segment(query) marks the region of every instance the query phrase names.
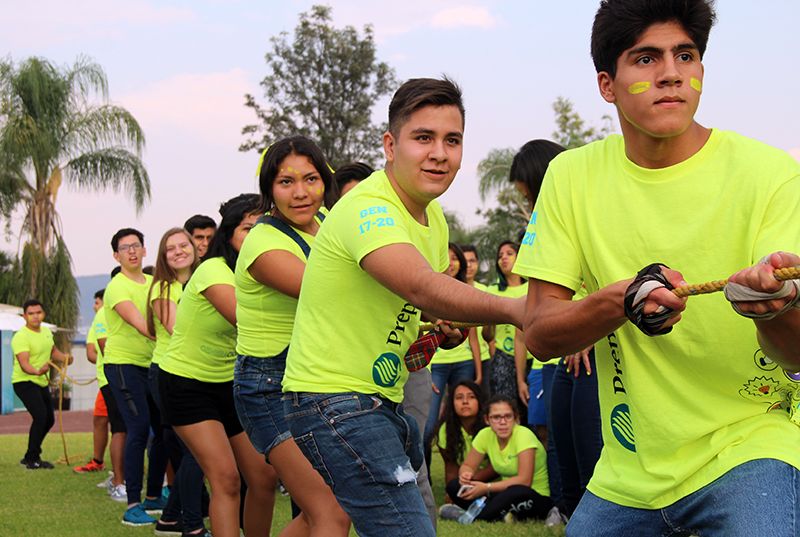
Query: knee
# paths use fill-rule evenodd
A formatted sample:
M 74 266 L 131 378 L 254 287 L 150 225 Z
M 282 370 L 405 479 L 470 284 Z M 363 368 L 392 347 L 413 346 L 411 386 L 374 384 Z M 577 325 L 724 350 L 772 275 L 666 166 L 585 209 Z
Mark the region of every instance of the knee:
M 457 496 L 457 494 L 460 488 L 459 478 L 455 478 L 446 484 L 446 492 L 450 497 L 451 499 Z
M 225 469 L 209 475 L 209 479 L 211 483 L 212 493 L 218 493 L 225 496 L 232 497 L 237 497 L 240 493 L 241 485 L 239 473 L 235 466 L 231 468 Z

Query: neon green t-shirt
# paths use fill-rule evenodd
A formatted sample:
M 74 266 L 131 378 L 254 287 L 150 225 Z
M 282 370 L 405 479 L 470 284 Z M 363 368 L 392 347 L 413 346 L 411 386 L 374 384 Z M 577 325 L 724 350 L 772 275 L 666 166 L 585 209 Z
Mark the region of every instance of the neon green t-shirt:
M 238 354 L 257 357 L 268 357 L 277 355 L 286 348 L 290 341 L 295 319 L 297 300 L 257 281 L 249 272 L 249 268 L 262 253 L 274 250 L 284 250 L 293 254 L 305 263 L 306 258 L 302 250 L 293 239 L 271 225 L 265 224 L 258 224 L 249 232 L 242 246 L 237 262 L 235 274 L 237 305 L 237 320 L 238 336 L 236 350 Z M 309 246 L 313 245 L 314 237 L 302 231 L 294 229 Z
M 183 285 L 177 280 L 167 286 L 163 286 L 159 283 L 154 286 L 151 296 L 151 308 L 153 302 L 158 299 L 166 299 L 177 305 L 182 297 L 183 291 Z M 154 313 L 154 322 L 156 334 L 156 345 L 153 354 L 152 363 L 159 364 L 169 345 L 171 336 L 162 323 Z
M 429 366 L 435 364 L 449 364 L 473 360 L 472 352 L 467 337 L 457 347 L 450 349 L 444 349 L 438 348 L 431 359 Z
M 178 306 L 173 334 L 168 348 L 159 365 L 161 369 L 173 374 L 210 383 L 232 382 L 236 357 L 236 327 L 230 324 L 201 293 L 213 285 L 229 285 L 234 288 L 234 275 L 221 256 L 203 261 L 195 271 L 186 286 Z
M 497 436 L 490 427 L 486 427 L 477 433 L 472 443 L 473 448 L 487 457 L 491 463 L 493 468 L 504 480 L 518 475 L 518 454 L 525 450 L 533 448 L 535 457 L 534 464 L 534 471 L 531 488 L 541 495 L 550 497 L 549 481 L 544 447 L 532 431 L 522 425 L 515 425 L 508 443 L 504 449 L 500 449 Z
M 130 300 L 140 312 L 145 319 L 147 296 L 153 277 L 144 273 L 145 282 L 141 284 L 130 279 L 120 272 L 111 281 L 104 292 L 104 307 L 107 325 L 107 329 L 104 364 L 130 364 L 142 367 L 149 367 L 155 346 L 155 342 L 142 335 L 132 326 L 123 320 L 114 308 L 118 304 Z
M 11 383 L 15 383 L 29 381 L 43 387 L 48 385 L 48 374 L 38 375 L 32 375 L 23 371 L 16 356 L 23 352 L 29 352 L 29 363 L 37 369 L 42 367 L 50 358 L 54 343 L 52 333 L 48 327 L 42 325 L 38 333 L 30 329 L 26 325 L 14 334 L 11 343 L 12 350 L 14 357 Z
M 403 357 L 417 336 L 420 311 L 384 287 L 361 268 L 360 263 L 364 256 L 384 246 L 402 243 L 413 244 L 437 272 L 442 272 L 449 266 L 448 249 L 448 228 L 439 204 L 435 200 L 427 206 L 428 227 L 420 224 L 412 218 L 391 186 L 385 172 L 381 170 L 372 175 L 336 204 L 318 232 L 304 275 L 283 383 L 284 391 L 328 393 L 354 392 L 381 395 L 395 402 L 401 402 L 408 373 Z
M 496 325 L 495 338 L 496 348 L 514 357 L 515 339 L 515 326 L 508 324 Z M 488 293 L 499 296 L 511 298 L 519 298 L 527 295 L 528 287 L 528 282 L 513 287 L 509 286 L 503 291 L 499 290 L 498 284 L 492 284 L 486 290 Z
M 482 338 L 481 331 L 480 327 L 477 329 L 478 333 L 478 338 L 480 345 L 481 361 L 485 361 L 490 359 L 491 357 L 489 349 L 489 343 Z M 487 286 L 483 284 L 478 282 L 474 282 L 473 288 L 483 291 L 487 291 Z
M 577 290 L 584 281 L 589 293 L 635 275 L 642 268 L 657 261 L 681 272 L 686 282 L 699 283 L 724 278 L 755 263 L 764 255 L 781 250 L 796 253 L 800 244 L 800 226 L 792 224 L 800 193 L 800 164 L 785 153 L 731 132 L 714 130 L 703 148 L 688 160 L 664 169 L 644 169 L 627 160 L 623 138 L 617 135 L 559 155 L 550 164 L 515 267 L 519 274 Z M 800 428 L 789 420 L 797 405 L 798 375 L 789 374 L 765 356 L 758 344 L 754 322 L 736 314 L 721 293 L 690 299 L 680 321 L 669 334 L 650 338 L 628 322 L 595 346 L 604 447 L 588 489 L 606 500 L 632 507 L 653 509 L 665 507 L 705 486 L 742 462 L 770 457 L 800 468 Z
M 104 365 L 103 354 L 96 340 L 107 337 L 107 331 L 105 317 L 105 312 L 104 308 L 100 308 L 95 315 L 90 329 L 87 335 L 87 344 L 91 343 L 95 344 L 97 354 L 96 367 L 98 383 L 98 389 L 108 384 L 106 377 L 105 378 L 103 363 Z

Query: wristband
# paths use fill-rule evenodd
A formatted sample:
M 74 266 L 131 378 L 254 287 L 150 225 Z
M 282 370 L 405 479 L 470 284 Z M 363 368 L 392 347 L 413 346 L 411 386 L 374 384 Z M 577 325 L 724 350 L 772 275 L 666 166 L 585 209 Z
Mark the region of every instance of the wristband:
M 661 267 L 666 265 L 656 263 L 647 266 L 641 270 L 625 292 L 624 303 L 624 313 L 629 320 L 646 335 L 653 336 L 666 334 L 671 331 L 672 327 L 662 329 L 663 325 L 669 318 L 674 310 L 660 306 L 654 313 L 644 314 L 644 305 L 647 298 L 652 291 L 659 288 L 666 288 L 670 290 L 675 289 L 663 274 Z
M 773 293 L 760 292 L 746 286 L 732 282 L 728 282 L 724 289 L 724 293 L 727 300 L 730 301 L 733 308 L 738 314 L 750 319 L 761 320 L 769 320 L 787 311 L 792 308 L 800 308 L 800 281 L 796 280 L 786 280 L 780 290 Z M 780 299 L 790 295 L 793 288 L 795 290 L 795 294 L 794 298 L 788 301 L 779 311 L 760 314 L 751 312 L 743 312 L 736 302 L 748 302 Z M 758 264 L 770 264 L 770 254 L 760 260 Z

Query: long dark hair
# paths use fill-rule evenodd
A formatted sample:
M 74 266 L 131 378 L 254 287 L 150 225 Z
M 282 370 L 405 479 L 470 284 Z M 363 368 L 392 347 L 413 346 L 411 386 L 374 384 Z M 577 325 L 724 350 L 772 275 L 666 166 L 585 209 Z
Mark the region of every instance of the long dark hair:
M 459 270 L 454 277 L 461 282 L 466 283 L 466 261 L 465 257 L 461 248 L 458 244 L 452 242 L 448 242 L 448 249 L 454 252 L 459 262 Z
M 236 228 L 247 216 L 258 212 L 259 196 L 255 194 L 242 194 L 222 204 L 220 210 L 222 220 L 210 243 L 206 254 L 202 259 L 203 263 L 212 258 L 223 257 L 229 268 L 234 272 L 239 253 L 230 242 Z
M 498 247 L 496 256 L 495 257 L 495 265 L 498 282 L 498 289 L 503 292 L 508 286 L 508 281 L 499 264 L 499 253 L 503 246 L 510 245 L 518 254 L 519 250 L 519 245 L 517 242 L 510 240 L 503 240 Z M 527 281 L 525 278 L 521 278 L 522 283 Z
M 464 386 L 473 392 L 478 402 L 478 412 L 472 430 L 465 431 L 473 437 L 486 425 L 484 417 L 486 410 L 486 396 L 481 386 L 468 379 L 462 379 L 454 387 L 448 387 L 448 393 L 443 415 L 437 423 L 431 440 L 433 445 L 439 445 L 439 432 L 443 423 L 445 427 L 445 434 L 446 446 L 441 452 L 444 459 L 448 462 L 464 463 L 461 459 L 466 444 L 462 432 L 461 420 L 455 411 L 454 402 L 456 388 Z
M 199 264 L 199 259 L 196 246 L 190 233 L 183 228 L 174 227 L 167 231 L 162 237 L 159 246 L 153 277 L 153 281 L 148 292 L 146 305 L 147 311 L 146 320 L 148 332 L 155 337 L 156 332 L 153 308 L 151 302 L 154 289 L 157 289 L 156 294 L 160 295 L 166 291 L 166 299 L 169 300 L 170 294 L 170 285 L 177 280 L 177 275 L 172 267 L 169 266 L 166 257 L 166 246 L 168 238 L 177 234 L 181 234 L 185 235 L 193 248 L 193 261 L 191 266 L 192 272 Z M 167 323 L 168 319 L 162 319 L 163 323 Z

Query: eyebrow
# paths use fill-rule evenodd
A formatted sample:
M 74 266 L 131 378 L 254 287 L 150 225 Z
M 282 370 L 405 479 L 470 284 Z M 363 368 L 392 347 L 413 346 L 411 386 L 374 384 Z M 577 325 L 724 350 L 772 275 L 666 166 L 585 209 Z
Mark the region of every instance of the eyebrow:
M 433 129 L 422 127 L 411 131 L 411 136 L 422 134 L 434 135 L 437 133 Z M 463 133 L 459 131 L 455 131 L 446 134 L 445 137 L 454 137 L 463 138 Z
M 643 46 L 632 49 L 628 52 L 627 57 L 630 57 L 639 54 L 647 52 L 657 54 L 664 54 L 665 50 L 657 47 L 651 46 Z M 670 50 L 674 53 L 683 50 L 699 50 L 695 44 L 690 42 L 677 45 Z

